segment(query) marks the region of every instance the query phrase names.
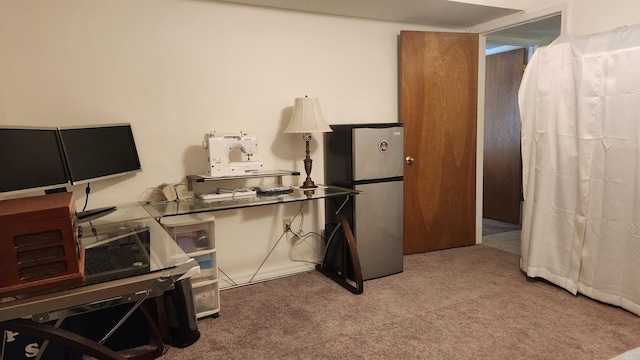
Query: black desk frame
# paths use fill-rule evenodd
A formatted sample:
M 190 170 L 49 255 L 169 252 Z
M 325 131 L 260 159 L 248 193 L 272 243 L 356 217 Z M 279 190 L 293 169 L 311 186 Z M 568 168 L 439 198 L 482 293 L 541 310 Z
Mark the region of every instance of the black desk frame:
M 339 220 L 339 224 L 329 236 L 327 239 L 325 248 L 328 249 L 333 241 L 340 241 L 334 240 L 341 229 L 345 236 L 343 243 L 338 245 L 343 246 L 342 271 L 336 271 L 331 269 L 328 265 L 326 252 L 321 264 L 317 265 L 316 269 L 348 290 L 357 295 L 363 293 L 364 289 L 362 273 L 355 238 L 352 232 L 351 227 L 347 219 L 340 211 L 349 198 L 347 198 L 337 209 L 335 212 Z M 346 270 L 350 264 L 353 270 L 353 279 L 349 279 L 349 275 Z M 333 205 L 337 205 L 335 201 L 332 201 Z

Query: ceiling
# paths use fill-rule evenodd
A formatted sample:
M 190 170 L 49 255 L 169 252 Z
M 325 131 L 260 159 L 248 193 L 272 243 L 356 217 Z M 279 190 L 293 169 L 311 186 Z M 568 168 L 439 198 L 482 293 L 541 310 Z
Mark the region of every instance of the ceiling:
M 220 0 L 226 2 L 316 13 L 404 23 L 459 29 L 466 28 L 522 11 L 511 6 L 507 9 L 505 0 Z M 473 4 L 477 2 L 496 4 L 501 6 L 486 6 Z M 522 2 L 517 0 L 509 0 L 510 5 Z
M 517 7 L 524 0 L 218 0 L 225 2 L 290 10 L 376 20 L 396 22 L 453 29 L 467 29 L 479 24 L 521 12 Z M 488 34 L 486 47 L 489 52 L 507 50 L 504 46 L 518 47 L 536 45 L 545 45 L 560 35 L 561 22 L 560 15 L 514 27 L 490 34 Z M 494 6 L 478 5 L 479 3 L 496 5 Z

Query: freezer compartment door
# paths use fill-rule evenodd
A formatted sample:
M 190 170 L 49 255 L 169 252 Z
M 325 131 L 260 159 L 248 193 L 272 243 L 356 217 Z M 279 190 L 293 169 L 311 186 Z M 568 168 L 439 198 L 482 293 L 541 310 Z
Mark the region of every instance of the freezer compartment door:
M 353 175 L 355 181 L 362 180 L 367 180 L 399 177 L 403 177 L 404 159 L 404 127 L 398 126 L 399 127 L 377 128 L 356 128 L 352 129 L 353 135 Z
M 355 197 L 354 223 L 355 227 L 354 235 L 356 240 L 358 254 L 364 280 L 370 279 L 402 272 L 403 268 L 403 181 L 391 181 L 358 185 L 354 188 L 362 192 Z

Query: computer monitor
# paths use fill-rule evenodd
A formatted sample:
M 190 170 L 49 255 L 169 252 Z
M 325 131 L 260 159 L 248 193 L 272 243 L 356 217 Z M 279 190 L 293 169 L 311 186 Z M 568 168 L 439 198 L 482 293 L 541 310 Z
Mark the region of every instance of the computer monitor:
M 141 171 L 141 167 L 132 131 L 130 124 L 111 124 L 86 127 L 60 127 L 59 131 L 69 171 L 72 184 L 86 183 L 95 180 L 109 178 Z
M 66 186 L 70 185 L 68 177 L 57 128 L 33 127 L 10 127 L 2 126 L 0 130 L 0 193 L 11 193 L 29 190 L 57 190 L 64 191 Z

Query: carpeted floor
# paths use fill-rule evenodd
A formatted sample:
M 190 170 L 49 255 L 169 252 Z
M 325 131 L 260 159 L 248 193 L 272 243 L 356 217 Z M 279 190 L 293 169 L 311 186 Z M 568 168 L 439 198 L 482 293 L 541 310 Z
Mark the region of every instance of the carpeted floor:
M 585 359 L 608 359 L 640 346 L 640 317 L 619 308 L 606 305 L 582 296 L 575 296 L 547 282 L 528 279 L 519 271 L 517 255 L 482 245 L 405 256 L 403 273 L 365 282 L 364 295 L 353 295 L 316 271 L 221 292 L 221 317 L 202 319 L 198 323 L 202 336 L 198 342 L 184 349 L 169 348 L 162 360 L 185 359 Z

